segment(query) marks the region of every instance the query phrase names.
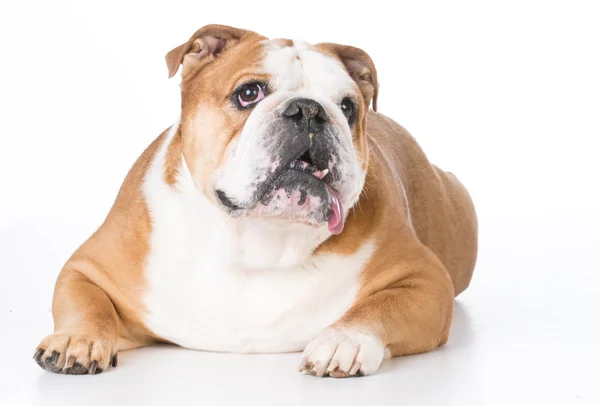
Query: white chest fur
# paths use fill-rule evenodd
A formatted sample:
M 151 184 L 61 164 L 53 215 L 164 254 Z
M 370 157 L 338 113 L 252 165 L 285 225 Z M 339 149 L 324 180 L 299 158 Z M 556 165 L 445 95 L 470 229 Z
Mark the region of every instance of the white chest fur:
M 311 255 L 312 248 L 326 237 L 327 229 L 290 229 L 265 228 L 266 222 L 232 220 L 209 202 L 196 189 L 184 162 L 178 184 L 174 187 L 165 184 L 163 167 L 165 150 L 175 131 L 171 131 L 156 156 L 146 176 L 144 190 L 152 220 L 151 250 L 146 260 L 145 273 L 148 287 L 144 300 L 148 312 L 145 318 L 146 325 L 157 335 L 185 347 L 215 351 L 242 352 L 276 352 L 299 351 L 322 329 L 334 322 L 351 306 L 359 288 L 360 272 L 374 251 L 374 243 L 368 243 L 352 255 L 325 254 Z

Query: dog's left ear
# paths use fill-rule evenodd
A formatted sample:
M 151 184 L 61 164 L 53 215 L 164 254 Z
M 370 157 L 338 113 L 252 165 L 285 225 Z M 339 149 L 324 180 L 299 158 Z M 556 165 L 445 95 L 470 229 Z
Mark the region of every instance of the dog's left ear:
M 254 33 L 250 31 L 222 25 L 208 25 L 197 30 L 190 38 L 187 42 L 171 50 L 165 57 L 169 73 L 169 78 L 173 77 L 177 72 L 180 66 L 183 62 L 183 76 L 185 76 L 187 70 L 198 67 L 213 60 L 220 55 L 223 51 L 231 46 L 236 44 L 243 38 Z
M 363 96 L 367 109 L 372 101 L 373 110 L 377 112 L 377 102 L 379 86 L 377 78 L 377 71 L 371 57 L 363 50 L 355 47 L 329 43 L 321 43 L 316 46 L 336 55 L 342 61 L 351 77 L 356 81 Z

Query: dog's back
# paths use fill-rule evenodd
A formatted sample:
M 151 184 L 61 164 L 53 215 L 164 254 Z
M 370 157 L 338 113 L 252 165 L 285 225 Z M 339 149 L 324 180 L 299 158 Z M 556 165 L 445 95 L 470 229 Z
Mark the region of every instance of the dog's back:
M 418 237 L 442 262 L 450 274 L 456 295 L 465 290 L 469 284 L 474 269 L 477 252 L 477 221 L 474 206 L 466 189 L 453 173 L 443 171 L 431 164 L 413 137 L 403 127 L 384 115 L 370 111 L 367 122 L 367 130 L 372 151 L 371 156 L 378 157 L 383 162 L 383 166 L 389 166 L 393 176 L 400 178 L 408 204 L 408 210 L 412 225 Z

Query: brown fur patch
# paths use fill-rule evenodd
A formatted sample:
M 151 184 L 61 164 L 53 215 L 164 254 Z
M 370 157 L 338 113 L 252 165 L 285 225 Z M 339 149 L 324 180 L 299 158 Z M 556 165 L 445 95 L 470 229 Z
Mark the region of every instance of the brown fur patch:
M 365 189 L 358 205 L 350 212 L 344 232 L 326 241 L 320 249 L 348 254 L 355 251 L 369 238 L 375 238 L 377 249 L 362 275 L 362 285 L 355 303 L 336 325 L 370 330 L 379 336 L 394 356 L 423 352 L 447 342 L 453 311 L 453 298 L 467 287 L 474 268 L 477 249 L 477 222 L 471 201 L 463 186 L 454 178 L 429 163 L 415 141 L 405 129 L 382 115 L 370 111 L 366 130 L 369 135 L 370 162 Z M 399 180 L 405 186 L 408 200 L 404 198 Z
M 179 129 L 171 141 L 167 149 L 165 159 L 164 166 L 165 182 L 170 185 L 174 185 L 176 183 L 179 172 L 182 162 L 181 163 L 182 158 L 181 151 L 182 144 L 181 139 L 181 134 Z
M 145 326 L 141 320 L 145 310 L 141 300 L 145 287 L 145 279 L 143 273 L 143 259 L 148 254 L 151 223 L 147 207 L 141 189 L 148 167 L 165 136 L 166 131 L 148 147 L 136 162 L 125 179 L 115 202 L 104 223 L 73 255 L 65 265 L 57 281 L 53 304 L 53 311 L 56 331 L 68 328 L 74 319 L 80 319 L 79 332 L 83 333 L 88 329 L 92 338 L 96 329 L 115 339 L 115 348 L 119 350 L 141 346 L 157 339 Z M 98 287 L 105 293 L 107 301 L 100 297 L 95 301 L 91 300 L 93 295 L 86 291 Z M 87 314 L 87 323 L 81 324 L 79 312 Z
M 269 77 L 261 72 L 260 66 L 264 54 L 263 37 L 256 35 L 249 35 L 236 46 L 232 48 L 208 65 L 188 77 L 184 77 L 182 84 L 182 123 L 183 133 L 182 146 L 184 156 L 198 187 L 211 197 L 208 187 L 211 175 L 222 163 L 222 159 L 230 143 L 241 133 L 250 111 L 238 111 L 232 105 L 231 94 L 242 80 L 249 81 L 255 80 L 268 82 Z

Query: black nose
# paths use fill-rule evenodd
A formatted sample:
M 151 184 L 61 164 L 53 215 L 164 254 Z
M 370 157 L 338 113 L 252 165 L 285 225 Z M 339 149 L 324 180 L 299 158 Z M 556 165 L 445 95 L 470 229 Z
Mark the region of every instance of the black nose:
M 226 193 L 221 190 L 216 190 L 216 193 L 218 198 L 224 206 L 228 207 L 232 210 L 237 210 L 241 208 L 241 207 L 232 202 L 230 198 L 226 195 Z
M 283 112 L 283 116 L 292 121 L 297 128 L 302 131 L 318 132 L 322 130 L 328 118 L 322 105 L 314 100 L 305 98 L 299 98 L 291 101 Z

